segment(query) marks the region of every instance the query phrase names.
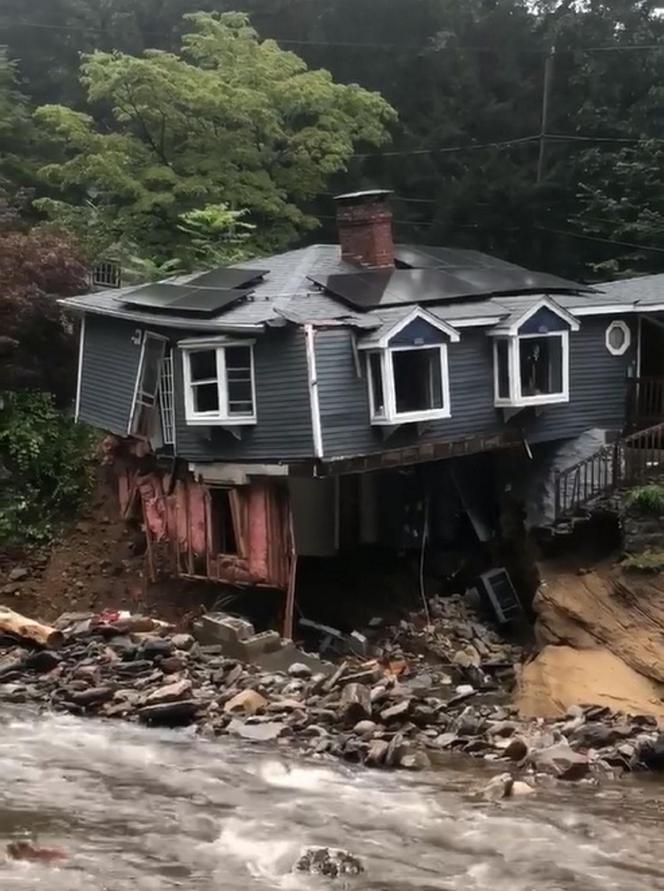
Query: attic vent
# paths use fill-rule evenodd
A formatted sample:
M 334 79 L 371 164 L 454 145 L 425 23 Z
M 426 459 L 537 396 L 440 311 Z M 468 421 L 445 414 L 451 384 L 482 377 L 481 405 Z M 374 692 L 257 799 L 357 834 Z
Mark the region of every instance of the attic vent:
M 504 624 L 522 614 L 523 609 L 506 568 L 499 568 L 485 573 L 479 578 L 485 595 L 489 600 L 499 622 Z

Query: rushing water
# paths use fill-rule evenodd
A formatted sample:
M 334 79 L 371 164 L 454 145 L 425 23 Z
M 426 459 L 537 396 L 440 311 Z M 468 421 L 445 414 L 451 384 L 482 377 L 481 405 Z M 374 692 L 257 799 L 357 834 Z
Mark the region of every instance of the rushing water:
M 0 847 L 29 833 L 44 845 L 64 847 L 70 858 L 60 867 L 0 860 L 0 887 L 5 891 L 41 888 L 50 891 L 154 891 L 173 888 L 236 891 L 255 889 L 312 889 L 345 885 L 291 872 L 302 847 L 312 844 L 347 848 L 365 860 L 366 874 L 346 881 L 346 887 L 379 891 L 427 891 L 446 889 L 506 891 L 641 891 L 664 888 L 664 839 L 659 825 L 664 794 L 655 783 L 612 788 L 540 793 L 537 797 L 493 805 L 482 803 L 471 793 L 488 778 L 480 770 L 452 769 L 414 775 L 361 771 L 337 764 L 296 762 L 279 753 L 223 741 L 204 741 L 182 733 L 147 730 L 133 726 L 0 712 Z

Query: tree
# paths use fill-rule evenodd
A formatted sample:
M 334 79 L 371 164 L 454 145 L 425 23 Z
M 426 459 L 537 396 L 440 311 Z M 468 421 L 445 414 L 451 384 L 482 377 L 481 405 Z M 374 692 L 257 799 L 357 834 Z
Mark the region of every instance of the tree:
M 87 287 L 86 269 L 70 241 L 64 236 L 35 229 L 30 232 L 15 231 L 0 233 L 0 391 L 17 390 L 44 390 L 54 394 L 59 404 L 66 404 L 72 399 L 75 382 L 76 337 L 70 326 L 66 324 L 57 301 L 57 296 L 68 296 L 85 291 Z
M 36 114 L 44 132 L 52 133 L 61 148 L 61 159 L 43 168 L 44 180 L 67 191 L 69 205 L 91 200 L 115 239 L 127 239 L 156 260 L 167 259 L 187 248 L 187 235 L 181 228 L 181 215 L 224 204 L 232 211 L 248 211 L 246 222 L 257 227 L 249 248 L 279 249 L 316 223 L 300 207 L 323 189 L 329 177 L 346 166 L 357 144 L 379 145 L 387 139 L 387 126 L 396 118 L 393 110 L 380 96 L 353 85 L 338 85 L 325 70 L 309 70 L 301 59 L 269 40 L 261 42 L 242 13 L 202 14 L 187 16 L 192 30 L 185 37 L 181 56 L 151 49 L 139 57 L 120 53 L 97 52 L 83 59 L 82 80 L 91 106 L 111 112 L 114 132 L 99 128 L 91 115 L 61 106 L 44 106 Z

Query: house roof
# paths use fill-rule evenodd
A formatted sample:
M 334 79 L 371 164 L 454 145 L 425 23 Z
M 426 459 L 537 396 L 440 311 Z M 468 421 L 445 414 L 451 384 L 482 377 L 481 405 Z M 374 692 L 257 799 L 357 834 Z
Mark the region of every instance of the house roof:
M 258 332 L 268 325 L 278 325 L 286 322 L 349 325 L 364 331 L 373 331 L 375 339 L 412 311 L 413 303 L 390 306 L 376 306 L 363 310 L 323 289 L 312 281 L 358 273 L 358 268 L 342 260 L 338 244 L 318 244 L 262 258 L 257 262 L 235 264 L 234 269 L 259 267 L 270 271 L 251 288 L 249 295 L 232 303 L 216 316 L 203 318 L 180 312 L 164 312 L 141 309 L 122 300 L 137 287 L 108 290 L 65 299 L 61 303 L 74 310 L 122 318 L 137 323 L 188 330 Z M 488 277 L 492 269 L 522 277 L 526 293 L 496 293 L 489 291 L 426 304 L 427 312 L 453 327 L 494 326 L 525 312 L 553 291 L 552 299 L 559 307 L 576 316 L 651 308 L 660 300 L 664 307 L 664 276 L 651 276 L 598 286 L 594 293 L 584 286 L 550 276 L 542 276 L 480 252 L 422 246 L 396 245 L 396 256 L 406 263 L 422 263 L 428 271 L 435 262 L 450 269 L 461 261 L 466 271 L 475 268 Z M 169 284 L 189 284 L 197 274 L 166 279 Z M 538 281 L 546 286 L 538 290 L 534 286 Z
M 633 303 L 644 306 L 660 305 L 664 309 L 664 274 L 654 274 L 629 278 L 608 283 L 601 285 L 603 295 L 610 299 L 620 302 Z

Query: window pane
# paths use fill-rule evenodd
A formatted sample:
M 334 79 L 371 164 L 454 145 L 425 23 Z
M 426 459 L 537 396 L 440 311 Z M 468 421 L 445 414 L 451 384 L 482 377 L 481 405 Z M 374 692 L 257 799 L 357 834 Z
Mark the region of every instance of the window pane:
M 164 354 L 165 344 L 163 340 L 147 337 L 145 343 L 142 372 L 142 378 L 140 383 L 139 390 L 154 397 L 156 393 L 158 384 L 161 360 Z
M 538 395 L 562 393 L 563 370 L 562 365 L 562 338 L 557 336 L 519 339 L 520 359 L 521 395 L 525 397 Z
M 194 403 L 194 412 L 210 412 L 219 410 L 218 388 L 216 383 L 210 384 L 199 384 L 192 387 Z
M 245 346 L 225 347 L 227 397 L 228 401 L 228 414 L 234 416 L 252 416 L 254 412 L 252 385 L 251 347 Z
M 392 352 L 397 414 L 443 408 L 440 349 L 430 349 L 401 350 Z
M 385 412 L 381 357 L 380 353 L 371 353 L 369 359 L 370 363 L 373 411 L 375 417 L 384 416 Z
M 626 339 L 625 331 L 620 326 L 612 326 L 609 331 L 608 339 L 611 347 L 616 350 L 622 349 L 625 343 Z
M 250 371 L 251 367 L 251 348 L 246 346 L 225 347 L 226 368 L 230 378 L 231 371 L 238 370 Z
M 191 381 L 214 380 L 217 378 L 217 359 L 215 350 L 202 350 L 189 353 L 191 376 Z
M 498 397 L 508 399 L 510 395 L 509 372 L 509 345 L 507 340 L 497 340 L 496 345 L 497 378 L 498 380 Z

